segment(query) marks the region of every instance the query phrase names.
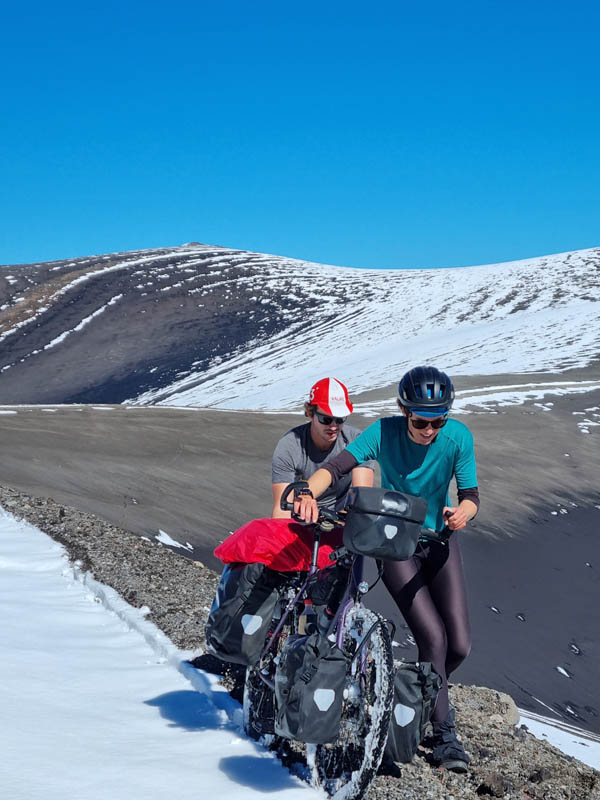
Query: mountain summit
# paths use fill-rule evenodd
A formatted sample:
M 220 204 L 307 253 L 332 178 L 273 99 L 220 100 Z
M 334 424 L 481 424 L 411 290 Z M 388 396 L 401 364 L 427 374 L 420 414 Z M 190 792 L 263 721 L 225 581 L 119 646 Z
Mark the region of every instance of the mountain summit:
M 372 270 L 329 266 L 276 256 L 194 243 L 179 247 L 121 253 L 45 263 L 0 267 L 0 396 L 3 403 L 121 403 L 217 406 L 227 408 L 295 408 L 316 373 L 339 375 L 353 392 L 389 385 L 407 366 L 423 361 L 438 362 L 453 374 L 494 374 L 510 372 L 557 371 L 588 364 L 600 352 L 600 248 L 495 265 L 435 270 Z

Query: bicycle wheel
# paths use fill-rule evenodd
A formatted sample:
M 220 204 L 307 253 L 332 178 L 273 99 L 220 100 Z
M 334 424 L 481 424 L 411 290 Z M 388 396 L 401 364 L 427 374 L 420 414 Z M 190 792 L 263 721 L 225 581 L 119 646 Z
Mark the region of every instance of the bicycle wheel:
M 261 679 L 258 674 L 258 667 L 248 667 L 246 673 L 243 697 L 243 724 L 244 730 L 249 737 L 259 742 L 266 747 L 272 746 L 275 742 L 274 723 L 275 713 L 273 692 Z
M 314 784 L 320 787 L 337 800 L 352 800 L 365 797 L 383 757 L 392 707 L 394 676 L 392 645 L 387 627 L 383 624 L 373 625 L 382 620 L 381 616 L 361 606 L 354 606 L 347 612 L 343 650 L 350 655 L 354 654 L 366 635 L 371 632 L 360 653 L 351 663 L 346 680 L 343 709 L 338 737 L 331 744 L 307 745 L 307 758 Z

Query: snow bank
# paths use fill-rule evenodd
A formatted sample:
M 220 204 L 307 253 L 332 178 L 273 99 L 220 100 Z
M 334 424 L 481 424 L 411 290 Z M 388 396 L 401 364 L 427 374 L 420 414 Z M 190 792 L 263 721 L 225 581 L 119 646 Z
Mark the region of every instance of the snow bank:
M 3 721 L 0 744 L 3 755 L 2 786 L 4 796 L 16 800 L 61 800 L 78 797 L 94 800 L 164 799 L 201 791 L 208 796 L 226 796 L 230 800 L 270 795 L 288 799 L 323 796 L 289 774 L 272 754 L 258 747 L 239 731 L 240 707 L 207 675 L 184 663 L 187 654 L 176 649 L 166 636 L 144 618 L 144 611 L 131 608 L 113 591 L 70 567 L 62 547 L 32 526 L 19 521 L 0 508 L 0 596 L 3 609 L 1 673 Z

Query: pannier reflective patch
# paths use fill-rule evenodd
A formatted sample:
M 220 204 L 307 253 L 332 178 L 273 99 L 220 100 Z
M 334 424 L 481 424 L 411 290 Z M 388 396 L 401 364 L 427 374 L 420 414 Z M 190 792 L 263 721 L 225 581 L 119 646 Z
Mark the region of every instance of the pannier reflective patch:
M 318 709 L 321 711 L 327 711 L 333 703 L 335 699 L 335 691 L 331 689 L 317 689 L 314 693 L 313 697 Z
M 246 614 L 242 616 L 241 623 L 245 635 L 251 635 L 257 632 L 261 628 L 263 621 L 263 617 L 259 615 L 252 615 Z
M 384 528 L 384 532 L 387 539 L 392 539 L 398 532 L 398 527 L 394 525 L 386 524 Z
M 415 716 L 415 709 L 411 707 L 398 703 L 394 708 L 394 719 L 399 727 L 404 727 L 412 722 Z

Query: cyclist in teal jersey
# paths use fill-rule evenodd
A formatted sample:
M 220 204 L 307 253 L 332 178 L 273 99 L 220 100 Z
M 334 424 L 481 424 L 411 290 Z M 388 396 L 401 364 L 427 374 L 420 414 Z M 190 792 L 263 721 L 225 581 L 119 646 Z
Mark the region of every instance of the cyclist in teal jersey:
M 317 504 L 311 494 L 317 497 L 333 482 L 365 460 L 377 460 L 381 467 L 381 486 L 425 498 L 428 505 L 425 526 L 439 533 L 446 532 L 449 536 L 447 543 L 425 541 L 419 544 L 414 556 L 405 562 L 389 561 L 384 564 L 384 583 L 401 611 L 417 643 L 420 660 L 432 662 L 443 682 L 432 717 L 434 743 L 433 756 L 436 763 L 449 769 L 465 772 L 469 759 L 455 733 L 454 710 L 450 707 L 448 695 L 448 677 L 469 654 L 471 637 L 462 560 L 457 537 L 451 534 L 464 528 L 477 512 L 479 505 L 473 438 L 465 424 L 448 417 L 455 396 L 452 382 L 446 374 L 433 367 L 416 367 L 407 372 L 400 381 L 398 402 L 403 416 L 379 419 L 347 446 L 345 450 L 317 471 L 308 481 L 309 492 L 297 498 L 296 511 L 305 521 L 315 521 L 318 515 Z M 448 490 L 453 477 L 457 483 L 458 506 L 451 506 Z

